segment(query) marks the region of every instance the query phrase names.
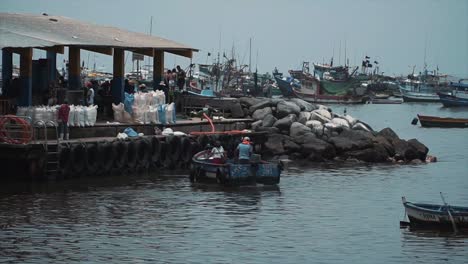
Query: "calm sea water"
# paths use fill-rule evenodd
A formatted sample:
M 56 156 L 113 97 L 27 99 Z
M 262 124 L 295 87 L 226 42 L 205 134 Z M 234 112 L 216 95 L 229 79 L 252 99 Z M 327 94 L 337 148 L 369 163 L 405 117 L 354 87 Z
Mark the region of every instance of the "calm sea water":
M 191 185 L 184 172 L 156 173 L 111 177 L 100 179 L 84 179 L 38 184 L 3 184 L 0 188 L 0 263 L 18 262 L 25 263 L 114 263 L 118 262 L 193 263 L 466 263 L 468 259 L 468 236 L 433 232 L 414 232 L 399 228 L 399 222 L 405 216 L 400 196 L 405 196 L 411 201 L 441 203 L 439 192 L 443 192 L 449 204 L 468 206 L 468 129 L 428 129 L 410 125 L 411 120 L 418 113 L 431 115 L 468 117 L 468 109 L 454 110 L 442 108 L 437 104 L 403 104 L 399 105 L 375 105 L 347 106 L 347 113 L 368 122 L 375 130 L 390 126 L 404 139 L 416 138 L 430 147 L 430 153 L 440 159 L 437 163 L 418 165 L 387 165 L 325 164 L 297 167 L 292 164 L 285 171 L 278 187 L 246 187 L 230 189 L 207 185 Z M 335 112 L 342 113 L 345 106 L 333 106 Z

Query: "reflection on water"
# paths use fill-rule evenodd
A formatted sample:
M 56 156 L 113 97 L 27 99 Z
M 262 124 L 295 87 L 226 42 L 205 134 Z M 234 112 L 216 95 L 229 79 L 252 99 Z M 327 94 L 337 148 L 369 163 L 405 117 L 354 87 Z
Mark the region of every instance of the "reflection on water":
M 409 124 L 416 113 L 443 114 L 450 111 L 430 105 L 404 105 L 397 106 L 348 106 L 348 113 L 364 120 L 377 129 L 391 126 L 403 139 L 418 138 L 430 148 L 430 153 L 440 158 L 438 163 L 414 165 L 346 163 L 289 164 L 283 173 L 279 186 L 249 186 L 233 188 L 203 184 L 191 184 L 185 171 L 161 172 L 100 178 L 84 178 L 55 182 L 30 184 L 20 183 L 1 183 L 0 191 L 0 262 L 33 263 L 112 263 L 116 262 L 195 263 L 381 263 L 466 263 L 468 236 L 433 232 L 401 230 L 398 223 L 405 216 L 400 196 L 405 196 L 412 202 L 440 203 L 439 191 L 444 192 L 448 204 L 468 206 L 468 182 L 465 175 L 468 170 L 468 143 L 465 129 L 424 129 Z M 333 111 L 340 113 L 338 105 Z

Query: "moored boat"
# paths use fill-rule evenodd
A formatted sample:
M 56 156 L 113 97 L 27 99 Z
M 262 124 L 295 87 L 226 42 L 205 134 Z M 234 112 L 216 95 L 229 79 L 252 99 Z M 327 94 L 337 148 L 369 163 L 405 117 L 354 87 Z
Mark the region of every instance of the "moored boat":
M 400 89 L 404 102 L 439 102 L 440 100 L 439 96 L 437 93 L 429 92 L 423 92 L 411 91 L 401 88 Z
M 458 83 L 451 83 L 450 86 L 455 89 L 451 92 L 445 93 L 447 92 L 439 92 L 438 95 L 440 99 L 440 102 L 446 107 L 464 106 L 468 106 L 468 84 L 464 83 L 463 84 L 461 79 Z
M 412 203 L 407 201 L 405 197 L 402 197 L 402 200 L 409 222 L 411 228 L 421 228 L 454 230 L 468 230 L 468 207 L 443 205 L 419 203 Z
M 463 128 L 468 127 L 468 119 L 466 118 L 449 118 L 441 117 L 418 115 L 420 114 L 417 115 L 422 127 L 434 127 L 455 128 Z
M 321 83 L 317 80 L 315 82 L 311 81 L 312 85 L 311 87 L 307 87 L 299 84 L 291 85 L 292 79 L 281 78 L 276 76 L 275 77 L 276 82 L 280 90 L 285 97 L 294 97 L 299 98 L 312 103 L 319 103 L 326 104 L 333 103 L 356 104 L 361 104 L 367 102 L 367 97 L 363 96 L 341 95 L 320 94 L 320 87 Z
M 190 180 L 193 182 L 208 182 L 217 183 L 223 185 L 232 185 L 255 184 L 257 183 L 269 185 L 279 184 L 281 171 L 281 164 L 258 160 L 253 160 L 248 164 L 238 164 L 233 161 L 235 160 L 228 160 L 223 163 L 215 163 L 213 159 L 210 156 L 211 150 L 205 150 L 193 155 L 190 173 Z

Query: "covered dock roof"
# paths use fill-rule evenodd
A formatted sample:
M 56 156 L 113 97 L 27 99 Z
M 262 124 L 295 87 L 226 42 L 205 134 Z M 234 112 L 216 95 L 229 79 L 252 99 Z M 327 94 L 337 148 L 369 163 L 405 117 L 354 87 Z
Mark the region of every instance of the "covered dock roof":
M 61 16 L 26 14 L 0 13 L 0 48 L 42 48 L 61 47 L 66 46 L 87 49 L 111 55 L 113 50 L 105 50 L 111 48 L 121 48 L 151 56 L 153 49 L 161 50 L 167 52 L 191 58 L 193 52 L 198 50 L 177 42 L 159 37 L 147 35 L 142 33 L 133 32 L 109 26 L 98 25 Z

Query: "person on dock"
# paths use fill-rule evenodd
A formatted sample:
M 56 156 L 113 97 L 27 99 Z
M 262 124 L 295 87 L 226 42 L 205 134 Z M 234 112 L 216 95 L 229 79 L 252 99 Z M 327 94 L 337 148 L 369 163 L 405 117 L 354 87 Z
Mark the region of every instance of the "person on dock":
M 70 111 L 70 108 L 68 104 L 68 100 L 66 98 L 63 103 L 60 107 L 58 113 L 59 132 L 60 134 L 59 139 L 62 140 L 64 139 L 67 140 L 69 139 L 68 122 L 69 115 Z
M 186 73 L 185 72 L 180 66 L 181 65 L 177 65 L 177 85 L 179 92 L 182 92 L 184 88 L 185 84 Z
M 211 153 L 210 151 L 212 161 L 216 164 L 220 164 L 224 163 L 225 159 L 225 152 L 223 147 L 222 146 L 220 141 L 218 140 L 214 143 L 214 147 L 211 149 Z
M 249 164 L 250 162 L 250 158 L 253 152 L 253 148 L 251 145 L 250 138 L 248 137 L 244 137 L 241 143 L 237 146 L 236 151 L 238 154 L 239 159 L 238 159 L 240 164 Z

